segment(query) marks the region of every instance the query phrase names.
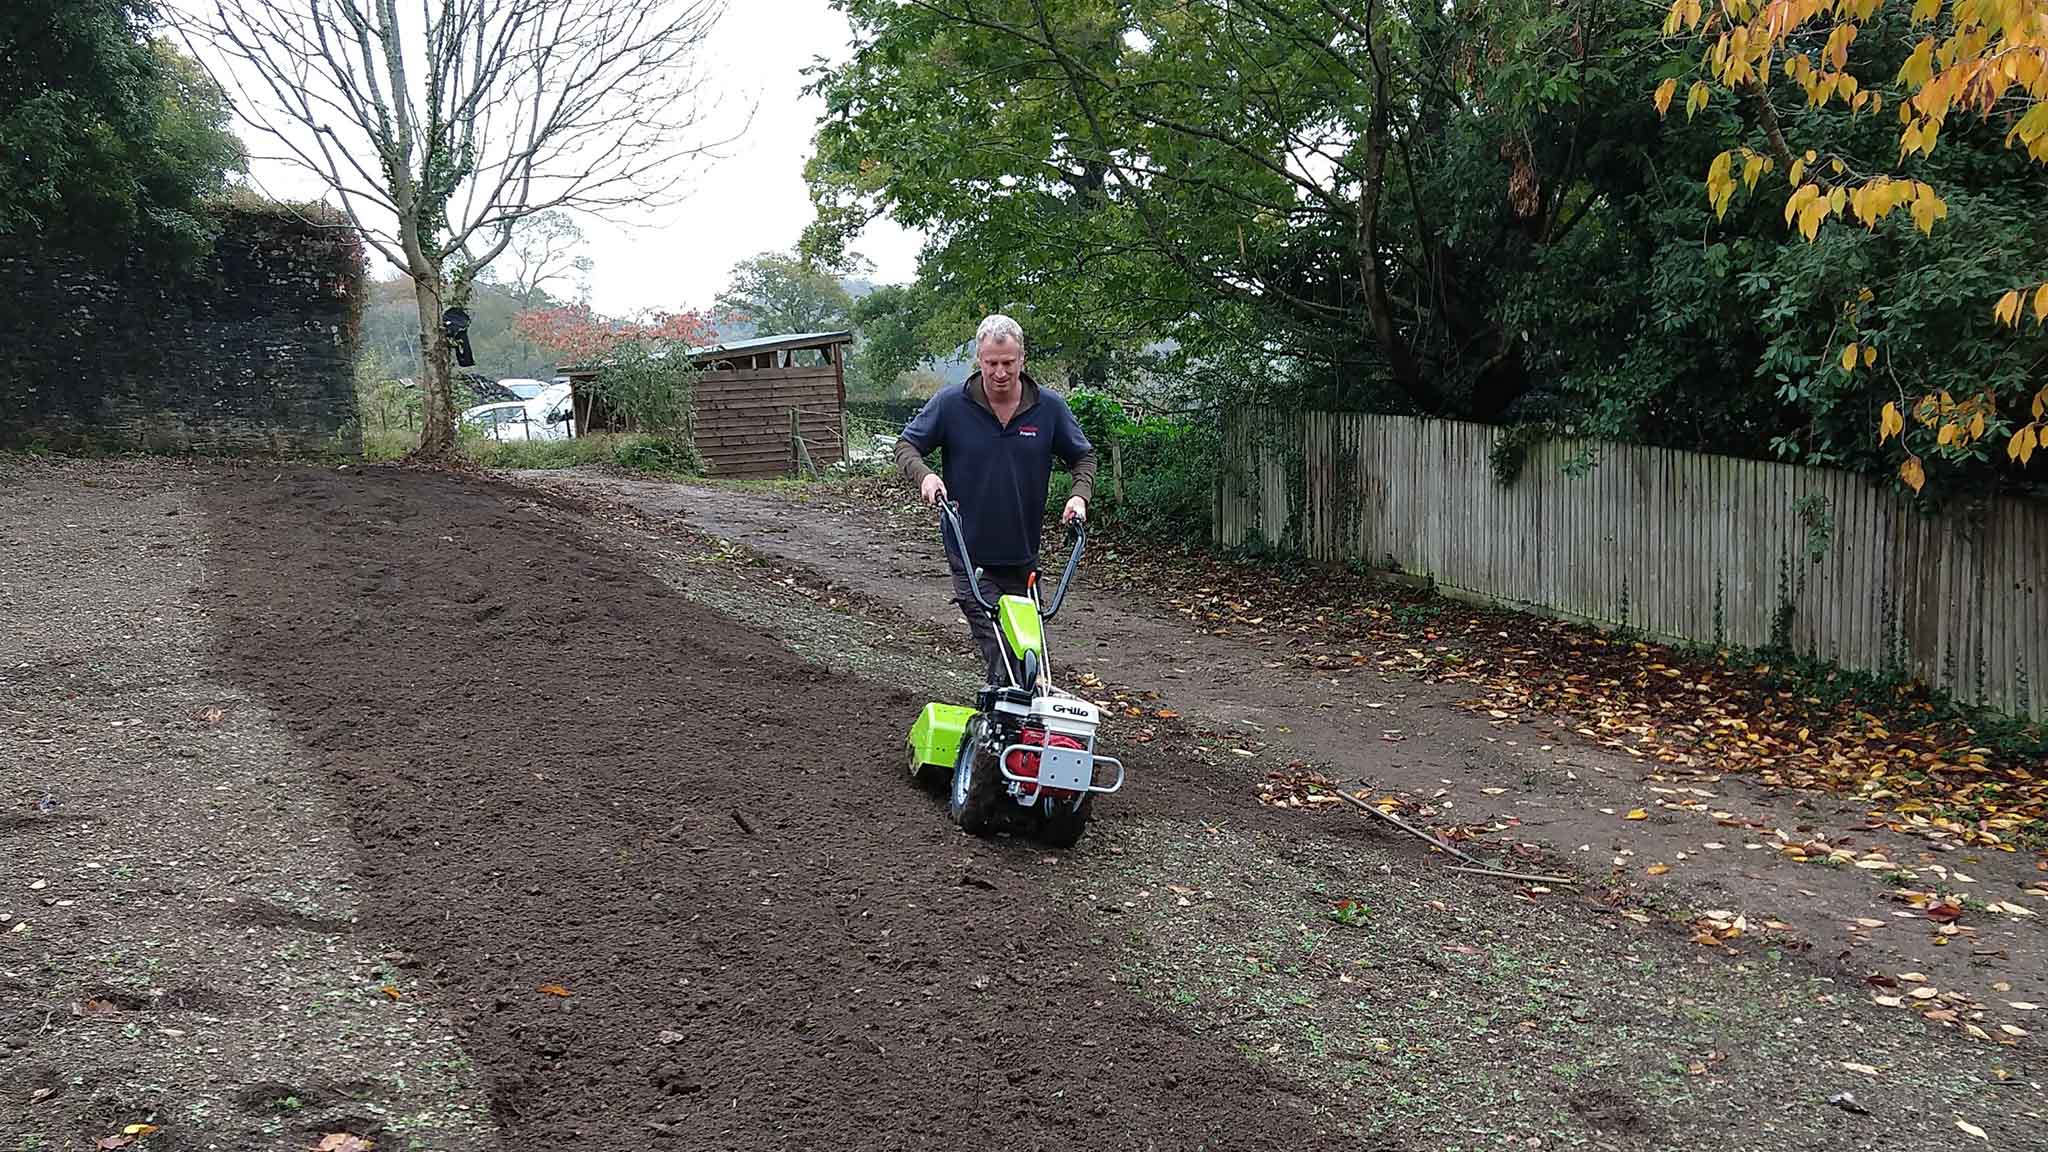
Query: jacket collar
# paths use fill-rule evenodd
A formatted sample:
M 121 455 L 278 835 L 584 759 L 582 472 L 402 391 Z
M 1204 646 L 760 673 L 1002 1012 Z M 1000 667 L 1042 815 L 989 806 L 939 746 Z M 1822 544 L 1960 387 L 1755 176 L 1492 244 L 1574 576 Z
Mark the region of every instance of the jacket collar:
M 1026 372 L 1021 374 L 1022 387 L 1019 406 L 1012 419 L 1036 407 L 1040 398 L 1040 385 Z M 994 416 L 992 406 L 986 396 L 981 377 L 981 373 L 978 369 L 968 377 L 964 384 L 968 396 L 975 405 Z

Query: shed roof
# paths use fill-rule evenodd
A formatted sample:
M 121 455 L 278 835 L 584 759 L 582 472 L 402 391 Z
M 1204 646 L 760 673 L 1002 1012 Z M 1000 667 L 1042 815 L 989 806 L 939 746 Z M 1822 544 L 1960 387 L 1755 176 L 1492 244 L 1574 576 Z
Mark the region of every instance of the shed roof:
M 727 342 L 705 347 L 691 348 L 690 353 L 692 359 L 776 350 L 821 347 L 851 342 L 854 334 L 849 331 L 828 331 L 763 337 Z
M 854 337 L 851 331 L 824 331 L 752 338 L 690 348 L 688 354 L 692 361 L 756 354 L 787 349 L 808 349 L 851 343 Z M 563 374 L 595 374 L 598 366 L 595 362 L 562 366 L 557 370 Z M 663 355 L 658 349 L 653 355 Z

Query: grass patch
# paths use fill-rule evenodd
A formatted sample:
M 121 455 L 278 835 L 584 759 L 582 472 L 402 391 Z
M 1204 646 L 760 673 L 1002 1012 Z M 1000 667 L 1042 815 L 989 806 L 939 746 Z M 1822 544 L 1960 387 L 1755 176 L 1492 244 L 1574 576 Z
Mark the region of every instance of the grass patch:
M 464 445 L 465 452 L 481 466 L 506 469 L 560 469 L 591 465 L 609 465 L 632 471 L 664 475 L 695 475 L 702 467 L 694 446 L 665 437 L 643 434 L 599 435 L 556 441 L 471 442 Z
M 389 430 L 378 432 L 364 432 L 362 439 L 362 457 L 367 462 L 375 463 L 395 461 L 401 459 L 417 447 L 418 439 L 416 432 L 401 430 Z

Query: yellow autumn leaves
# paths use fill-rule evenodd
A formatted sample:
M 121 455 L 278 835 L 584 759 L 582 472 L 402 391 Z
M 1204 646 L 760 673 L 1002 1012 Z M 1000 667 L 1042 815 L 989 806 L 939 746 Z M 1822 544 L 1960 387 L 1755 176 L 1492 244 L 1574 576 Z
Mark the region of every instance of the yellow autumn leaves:
M 2044 385 L 2030 400 L 2030 421 L 2016 429 L 2007 443 L 2007 456 L 2025 466 L 2029 464 L 2036 451 L 2048 449 L 2048 385 Z M 2048 323 L 2048 282 L 2044 282 L 2028 292 L 2018 289 L 2007 292 L 1994 306 L 1994 318 L 2000 323 L 2016 328 L 2020 325 L 2026 296 L 2031 295 L 2030 312 L 2037 327 Z
M 1994 317 L 2001 323 L 2011 326 L 2018 326 L 2023 305 L 2023 291 L 2016 289 L 2005 294 L 1994 307 Z M 2048 322 L 2048 281 L 2032 290 L 2032 312 L 2037 323 Z
M 1930 234 L 1936 223 L 1948 217 L 1948 207 L 1931 185 L 1921 181 L 1875 176 L 1854 187 L 1839 185 L 1829 188 L 1816 181 L 1802 181 L 1809 166 L 1819 161 L 1816 152 L 1794 160 L 1790 179 L 1795 189 L 1783 208 L 1786 223 L 1797 228 L 1805 239 L 1813 240 L 1825 219 L 1851 214 L 1869 230 L 1903 206 L 1908 209 L 1918 230 Z M 1709 202 L 1718 217 L 1724 217 L 1738 183 L 1734 163 L 1741 161 L 1740 187 L 1754 189 L 1760 177 L 1776 168 L 1770 158 L 1745 147 L 1720 153 L 1710 165 L 1705 184 Z M 1846 171 L 1839 160 L 1830 160 L 1827 166 L 1834 176 Z
M 1914 0 L 1909 20 L 1916 27 L 1941 21 L 1937 31 L 1918 40 L 1897 71 L 1900 161 L 1933 153 L 1947 117 L 1959 111 L 1998 116 L 2009 126 L 2004 144 L 2048 165 L 2048 0 Z M 1803 89 L 1810 109 L 1840 102 L 1854 115 L 1879 112 L 1886 102 L 1849 72 L 1850 53 L 1862 27 L 1876 15 L 1883 0 L 1716 0 L 1710 12 L 1703 0 L 1671 0 L 1663 26 L 1666 37 L 1698 29 L 1709 41 L 1700 61 L 1703 73 L 1731 91 L 1748 91 L 1769 104 L 1774 73 Z M 1769 116 L 1773 154 L 1789 164 L 1784 221 L 1811 242 L 1828 218 L 1853 218 L 1870 230 L 1903 207 L 1923 234 L 1948 216 L 1948 204 L 1924 181 L 1852 173 L 1840 158 L 1790 155 Z M 1988 393 L 1959 403 L 1946 394 L 1923 396 L 1911 409 L 1943 449 L 1963 448 L 1982 438 L 1996 418 L 1996 397 Z M 1773 171 L 1771 158 L 1742 147 L 1716 155 L 1707 172 L 1706 193 L 1716 217 L 1724 217 L 1738 183 L 1753 190 L 1762 174 Z M 2037 450 L 2048 454 L 2048 386 L 2032 398 L 2032 419 L 2015 430 L 2007 444 L 2008 457 L 2025 465 Z M 1993 308 L 1998 323 L 2015 328 L 2030 311 L 2037 325 L 2048 321 L 2048 281 L 2035 287 L 2008 291 Z M 1906 436 L 1907 421 L 1898 404 L 1887 404 L 1880 416 L 1880 443 Z M 1875 363 L 1875 349 L 1854 341 L 1841 351 L 1840 366 L 1846 374 Z M 1927 480 L 1922 460 L 1909 450 L 1898 474 L 1917 492 Z M 1661 118 L 1667 114 L 1680 82 L 1674 76 L 1661 81 L 1651 98 Z M 1711 92 L 1704 81 L 1694 81 L 1685 100 L 1688 119 L 1706 107 Z M 1791 49 L 1821 40 L 1813 54 Z M 1827 172 L 1816 180 L 1806 178 L 1818 164 Z
M 1734 174 L 1734 162 L 1739 154 L 1735 151 L 1725 151 L 1717 156 L 1711 164 L 1707 179 L 1707 189 L 1711 205 L 1717 217 L 1723 217 L 1737 184 Z M 1769 171 L 1772 166 L 1768 158 L 1744 148 L 1739 150 L 1743 163 L 1741 186 L 1753 189 L 1762 173 Z
M 1688 120 L 1705 108 L 1710 96 L 1710 89 L 1703 81 L 1695 81 L 1687 92 L 1686 111 Z M 1670 104 L 1676 93 L 1677 79 L 1667 77 L 1653 93 L 1653 101 L 1661 117 L 1667 113 Z
M 1986 436 L 1997 409 L 1996 396 L 1988 390 L 1959 401 L 1946 391 L 1921 397 L 1912 407 L 1913 419 L 1923 427 L 1934 432 L 1938 447 L 1962 449 Z M 2043 435 L 2044 415 L 2048 415 L 2048 387 L 2044 387 L 2032 400 L 2033 422 L 2021 427 L 2008 443 L 2008 455 L 2024 464 L 2029 462 L 2036 448 L 2048 446 L 2048 435 Z M 1897 435 L 1903 441 L 1907 423 L 1898 403 L 1886 403 L 1880 413 L 1880 444 Z M 1925 483 L 1924 463 L 1910 451 L 1898 470 L 1901 480 L 1918 493 Z M 1849 371 L 1855 346 L 1851 344 L 1851 352 L 1844 352 L 1844 369 Z

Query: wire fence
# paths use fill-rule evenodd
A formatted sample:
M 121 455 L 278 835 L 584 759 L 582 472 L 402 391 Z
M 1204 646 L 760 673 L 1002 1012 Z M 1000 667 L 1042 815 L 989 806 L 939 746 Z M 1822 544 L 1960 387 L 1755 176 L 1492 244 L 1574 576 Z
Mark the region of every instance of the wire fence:
M 893 446 L 902 426 L 900 422 L 868 416 L 856 416 L 849 413 L 846 420 L 846 463 L 849 469 L 868 471 L 886 470 L 891 464 L 893 457 Z

